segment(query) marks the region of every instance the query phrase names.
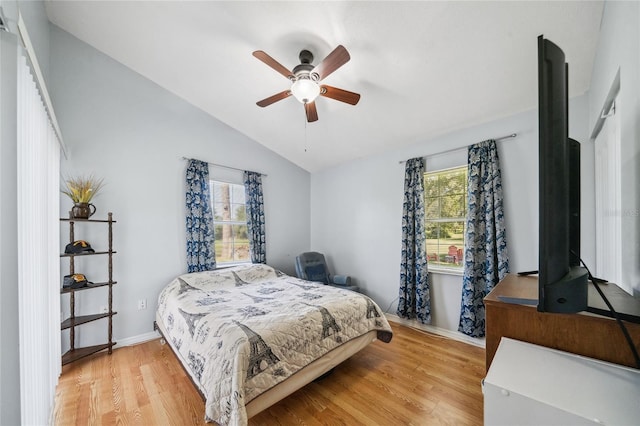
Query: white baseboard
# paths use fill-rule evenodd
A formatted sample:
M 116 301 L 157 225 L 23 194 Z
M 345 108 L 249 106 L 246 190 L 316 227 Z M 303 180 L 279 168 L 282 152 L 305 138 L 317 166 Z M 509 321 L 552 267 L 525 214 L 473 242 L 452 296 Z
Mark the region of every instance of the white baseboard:
M 141 343 L 160 338 L 160 334 L 156 331 L 145 333 L 140 335 L 134 336 L 128 338 L 117 340 L 117 346 L 121 347 L 135 345 Z
M 441 328 L 435 326 L 422 324 L 415 320 L 410 320 L 404 319 L 392 314 L 385 313 L 386 318 L 390 321 L 435 334 L 480 347 L 485 348 L 485 338 L 474 338 L 466 335 L 460 332 Z
M 485 338 L 474 338 L 459 332 L 441 328 L 435 326 L 422 324 L 415 320 L 410 320 L 404 319 L 392 314 L 386 313 L 385 315 L 388 320 L 393 322 L 435 334 L 480 347 L 485 347 Z M 162 336 L 156 331 L 145 333 L 116 341 L 119 347 L 129 346 L 160 338 Z

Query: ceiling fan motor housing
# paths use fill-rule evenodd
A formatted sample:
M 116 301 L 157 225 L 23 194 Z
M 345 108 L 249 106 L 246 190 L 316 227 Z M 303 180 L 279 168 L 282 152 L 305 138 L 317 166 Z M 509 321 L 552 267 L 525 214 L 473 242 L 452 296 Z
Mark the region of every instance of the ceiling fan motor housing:
M 294 67 L 293 71 L 296 80 L 305 79 L 309 79 L 317 83 L 320 79 L 320 76 L 316 73 L 310 73 L 316 67 L 311 64 L 314 58 L 313 54 L 308 50 L 302 50 L 299 55 L 300 64 Z
M 313 61 L 314 57 L 312 53 L 308 50 L 302 50 L 299 55 L 299 59 L 302 65 L 303 64 L 311 64 Z

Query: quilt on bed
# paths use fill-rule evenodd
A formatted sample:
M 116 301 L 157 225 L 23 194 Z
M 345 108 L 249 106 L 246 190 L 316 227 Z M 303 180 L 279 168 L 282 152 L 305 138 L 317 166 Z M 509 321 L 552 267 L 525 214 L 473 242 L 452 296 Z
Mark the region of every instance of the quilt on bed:
M 372 330 L 378 330 L 378 339 L 388 342 L 392 336 L 392 331 L 380 308 L 368 296 L 350 291 L 298 279 L 284 274 L 266 265 L 247 265 L 222 270 L 187 274 L 178 277 L 163 289 L 159 297 L 158 315 L 174 348 L 178 351 L 206 400 L 206 419 L 225 425 L 243 425 L 247 423 L 245 407 L 251 400 L 284 380 L 318 358 L 343 344 Z

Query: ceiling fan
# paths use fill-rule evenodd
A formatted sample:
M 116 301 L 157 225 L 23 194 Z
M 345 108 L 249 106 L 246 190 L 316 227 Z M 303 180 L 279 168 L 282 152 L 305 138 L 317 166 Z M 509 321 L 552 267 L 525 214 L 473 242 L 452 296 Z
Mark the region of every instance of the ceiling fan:
M 309 50 L 302 50 L 299 55 L 300 64 L 291 71 L 279 63 L 266 53 L 260 50 L 253 52 L 254 56 L 290 80 L 292 84 L 290 88 L 257 102 L 258 106 L 265 107 L 292 95 L 298 99 L 304 106 L 308 123 L 318 120 L 315 100 L 319 95 L 353 105 L 357 104 L 360 98 L 359 94 L 319 83 L 326 77 L 350 60 L 350 55 L 343 46 L 339 45 L 317 66 L 312 65 L 313 55 Z

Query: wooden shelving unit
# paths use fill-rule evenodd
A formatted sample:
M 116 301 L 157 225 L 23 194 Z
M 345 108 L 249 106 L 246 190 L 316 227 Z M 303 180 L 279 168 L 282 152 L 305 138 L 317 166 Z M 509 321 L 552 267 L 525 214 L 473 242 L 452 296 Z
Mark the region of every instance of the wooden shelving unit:
M 81 219 L 73 218 L 70 213 L 70 218 L 60 218 L 61 222 L 69 224 L 69 242 L 75 242 L 75 224 L 80 222 L 87 223 L 103 223 L 108 225 L 108 250 L 91 253 L 83 253 L 73 254 L 61 253 L 60 258 L 69 258 L 69 274 L 75 274 L 75 258 L 89 256 L 107 256 L 108 262 L 108 280 L 104 282 L 98 282 L 77 289 L 61 288 L 61 294 L 69 294 L 70 316 L 61 323 L 61 330 L 69 329 L 70 349 L 62 357 L 62 366 L 100 351 L 107 350 L 110 355 L 113 347 L 117 343 L 113 341 L 112 330 L 113 316 L 117 314 L 113 309 L 113 287 L 117 282 L 113 280 L 113 254 L 117 253 L 113 249 L 113 224 L 117 221 L 113 221 L 113 215 L 109 211 L 107 220 L 91 219 Z M 75 293 L 102 287 L 108 287 L 108 307 L 106 313 L 77 316 L 75 314 Z M 76 347 L 75 336 L 75 328 L 87 323 L 107 318 L 107 343 L 84 347 Z

